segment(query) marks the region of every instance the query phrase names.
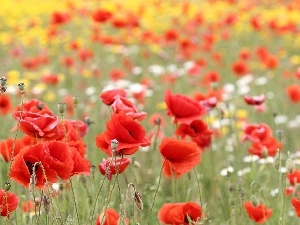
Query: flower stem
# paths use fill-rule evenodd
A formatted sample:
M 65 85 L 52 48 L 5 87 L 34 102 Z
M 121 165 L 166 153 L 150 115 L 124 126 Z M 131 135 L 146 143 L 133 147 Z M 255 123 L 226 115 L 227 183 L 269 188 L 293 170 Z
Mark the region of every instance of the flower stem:
M 72 196 L 75 208 L 77 220 L 77 224 L 80 225 L 79 214 L 78 215 L 78 210 L 76 202 L 74 190 L 71 178 L 68 180 L 70 181 Z
M 149 214 L 148 215 L 148 220 L 147 224 L 149 225 L 150 224 L 150 220 L 151 216 L 155 201 L 158 190 L 160 185 L 162 174 L 163 168 L 166 161 L 166 159 L 165 159 L 162 165 L 160 172 L 158 183 L 157 188 L 154 194 L 152 203 Z

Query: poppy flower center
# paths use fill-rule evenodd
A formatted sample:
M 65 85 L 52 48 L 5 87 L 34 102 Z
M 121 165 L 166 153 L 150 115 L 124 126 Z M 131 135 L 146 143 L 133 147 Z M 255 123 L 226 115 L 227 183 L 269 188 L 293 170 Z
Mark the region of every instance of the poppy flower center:
M 30 173 L 31 176 L 33 173 L 34 170 L 36 172 L 38 169 L 38 164 L 30 162 L 31 161 L 25 161 L 25 163 Z

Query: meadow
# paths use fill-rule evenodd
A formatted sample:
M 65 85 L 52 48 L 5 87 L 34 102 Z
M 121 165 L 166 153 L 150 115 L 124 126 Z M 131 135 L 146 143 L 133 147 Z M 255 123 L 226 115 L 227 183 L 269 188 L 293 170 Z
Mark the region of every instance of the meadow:
M 168 0 L 164 1 L 114 0 L 0 0 L 0 122 L 0 224 L 80 225 L 84 224 L 111 225 L 137 224 L 144 225 L 182 224 L 243 225 L 260 224 L 277 225 L 298 225 L 300 216 L 300 143 L 299 139 L 300 119 L 300 4 L 298 0 L 283 1 L 225 0 Z

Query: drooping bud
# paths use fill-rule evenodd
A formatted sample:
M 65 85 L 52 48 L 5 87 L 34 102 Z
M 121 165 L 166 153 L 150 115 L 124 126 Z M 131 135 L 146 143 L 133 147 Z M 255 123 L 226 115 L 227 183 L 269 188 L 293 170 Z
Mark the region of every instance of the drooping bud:
M 259 200 L 255 197 L 257 196 L 252 196 L 251 195 L 250 200 L 253 206 L 257 207 L 259 204 Z
M 6 182 L 5 185 L 5 191 L 6 191 L 10 190 L 11 186 L 10 182 Z
M 290 158 L 289 157 L 286 161 L 286 167 L 287 171 L 289 174 L 293 173 L 294 169 L 295 169 L 295 165 L 292 159 Z
M 136 204 L 138 209 L 141 210 L 143 209 L 143 203 L 141 195 L 136 191 L 135 190 L 134 196 L 134 200 Z
M 7 79 L 5 77 L 1 77 L 0 80 L 0 84 L 3 88 L 6 84 Z
M 279 129 L 276 131 L 277 136 L 280 142 L 282 140 L 283 136 L 283 130 Z
M 58 103 L 58 109 L 61 114 L 63 114 L 65 112 L 66 108 L 66 104 L 64 103 Z
M 22 94 L 26 92 L 24 92 L 25 88 L 25 84 L 21 82 L 19 84 L 18 82 L 18 87 Z

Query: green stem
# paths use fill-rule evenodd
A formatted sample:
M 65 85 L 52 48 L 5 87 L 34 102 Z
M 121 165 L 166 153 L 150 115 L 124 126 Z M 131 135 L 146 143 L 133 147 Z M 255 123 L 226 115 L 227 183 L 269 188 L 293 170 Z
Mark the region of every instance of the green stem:
M 68 180 L 70 181 L 72 196 L 75 208 L 77 220 L 77 224 L 80 225 L 79 215 L 78 212 L 77 203 L 76 202 L 74 190 L 71 178 Z
M 151 216 L 155 201 L 157 195 L 161 180 L 163 168 L 166 161 L 166 159 L 165 159 L 162 165 L 160 172 L 158 183 L 157 188 L 154 194 L 152 203 L 149 214 L 148 215 L 148 220 L 147 224 L 149 225 L 150 224 L 150 220 Z

